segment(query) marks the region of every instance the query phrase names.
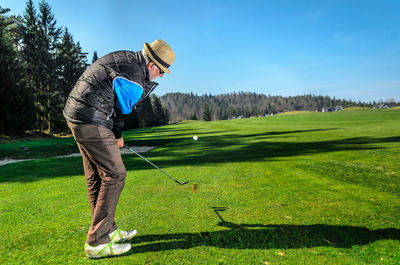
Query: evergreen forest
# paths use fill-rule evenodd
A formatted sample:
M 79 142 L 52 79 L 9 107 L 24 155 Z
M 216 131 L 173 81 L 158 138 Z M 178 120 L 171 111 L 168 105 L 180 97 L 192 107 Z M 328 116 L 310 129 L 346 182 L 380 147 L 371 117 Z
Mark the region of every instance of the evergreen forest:
M 392 99 L 376 102 L 355 102 L 351 100 L 347 100 L 332 98 L 328 96 L 317 96 L 313 95 L 293 96 L 288 97 L 267 95 L 248 92 L 234 92 L 234 93 L 215 95 L 198 95 L 191 93 L 168 93 L 162 96 L 161 100 L 163 104 L 168 110 L 170 114 L 170 122 L 174 123 L 184 120 L 223 120 L 239 118 L 247 118 L 257 116 L 273 115 L 278 113 L 290 111 L 312 111 L 323 112 L 334 111 L 338 108 L 358 107 L 379 108 L 385 105 L 392 107 L 400 105 Z

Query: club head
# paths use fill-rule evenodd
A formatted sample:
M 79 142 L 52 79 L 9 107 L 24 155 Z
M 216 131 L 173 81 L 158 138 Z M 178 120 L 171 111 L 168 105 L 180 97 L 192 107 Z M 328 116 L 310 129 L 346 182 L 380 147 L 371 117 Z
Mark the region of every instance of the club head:
M 189 181 L 182 182 L 182 183 L 176 180 L 175 181 L 175 182 L 181 185 L 184 185 L 188 183 Z

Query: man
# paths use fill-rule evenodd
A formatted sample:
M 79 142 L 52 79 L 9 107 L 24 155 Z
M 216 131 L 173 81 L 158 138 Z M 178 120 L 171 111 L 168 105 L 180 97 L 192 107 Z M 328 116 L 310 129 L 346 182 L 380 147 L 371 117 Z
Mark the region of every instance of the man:
M 94 62 L 81 76 L 72 90 L 67 100 L 63 113 L 75 139 L 82 155 L 84 169 L 92 218 L 92 222 L 88 232 L 85 247 L 85 253 L 90 258 L 97 258 L 122 254 L 130 250 L 131 244 L 117 244 L 117 242 L 128 241 L 136 235 L 137 230 L 123 231 L 115 225 L 114 218 L 117 203 L 125 183 L 126 171 L 121 156 L 119 148 L 123 147 L 122 130 L 125 116 L 131 112 L 133 107 L 139 103 L 152 92 L 157 85 L 153 80 L 159 77 L 163 77 L 164 72 L 169 74 L 169 67 L 176 57 L 173 51 L 167 43 L 161 40 L 157 40 L 150 44 L 145 43 L 142 51 L 135 52 L 127 51 L 119 51 L 108 54 Z

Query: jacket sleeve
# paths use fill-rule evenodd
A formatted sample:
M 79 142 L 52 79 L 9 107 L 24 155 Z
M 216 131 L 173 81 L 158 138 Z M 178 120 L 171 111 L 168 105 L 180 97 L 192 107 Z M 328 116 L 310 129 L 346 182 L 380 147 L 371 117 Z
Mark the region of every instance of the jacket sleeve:
M 118 108 L 115 107 L 114 109 L 115 113 L 113 125 L 113 129 L 112 130 L 114 134 L 116 139 L 120 139 L 122 136 L 122 132 L 124 125 L 125 118 L 128 116 L 121 113 Z
M 142 86 L 138 83 L 127 79 L 123 77 L 118 77 L 114 79 L 113 84 L 114 91 L 117 99 L 116 104 L 114 108 L 115 114 L 114 119 L 113 132 L 117 140 L 122 137 L 122 132 L 124 125 L 124 121 L 130 112 L 131 113 L 132 109 L 140 99 L 143 94 L 143 90 Z
M 113 81 L 113 86 L 117 99 L 116 105 L 120 112 L 125 115 L 130 113 L 133 107 L 141 98 L 143 94 L 143 86 L 138 83 L 122 77 L 116 77 Z

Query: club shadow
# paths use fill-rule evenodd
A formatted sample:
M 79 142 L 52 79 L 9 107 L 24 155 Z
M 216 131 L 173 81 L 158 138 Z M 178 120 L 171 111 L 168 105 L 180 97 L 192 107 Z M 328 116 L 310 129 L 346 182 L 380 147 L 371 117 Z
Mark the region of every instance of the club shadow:
M 222 227 L 229 228 L 226 230 L 213 231 L 194 233 L 182 233 L 168 234 L 148 235 L 138 236 L 131 241 L 133 253 L 139 253 L 161 251 L 177 249 L 187 249 L 200 246 L 211 246 L 219 248 L 232 249 L 294 249 L 326 246 L 338 248 L 350 248 L 356 245 L 366 245 L 379 240 L 400 240 L 400 230 L 395 228 L 389 228 L 373 230 L 364 227 L 329 225 L 320 224 L 308 225 L 297 225 L 275 224 L 266 225 L 260 224 L 236 224 L 229 222 L 221 222 L 217 224 Z

